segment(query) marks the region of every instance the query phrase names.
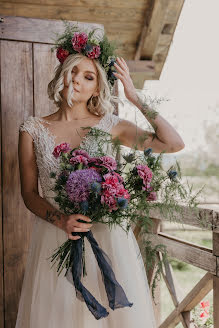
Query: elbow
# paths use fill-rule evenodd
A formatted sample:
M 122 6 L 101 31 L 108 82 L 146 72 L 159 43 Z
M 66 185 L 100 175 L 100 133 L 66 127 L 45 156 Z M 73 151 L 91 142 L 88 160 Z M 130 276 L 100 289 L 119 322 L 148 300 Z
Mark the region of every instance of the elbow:
M 176 152 L 180 151 L 185 148 L 185 145 L 183 141 L 182 141 L 178 143 L 173 145 L 172 148 L 172 152 Z

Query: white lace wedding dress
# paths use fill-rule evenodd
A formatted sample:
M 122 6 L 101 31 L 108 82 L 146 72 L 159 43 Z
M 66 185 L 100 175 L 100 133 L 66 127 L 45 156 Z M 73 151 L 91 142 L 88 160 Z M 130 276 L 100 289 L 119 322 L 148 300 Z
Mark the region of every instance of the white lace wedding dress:
M 88 275 L 81 278 L 82 283 L 91 293 L 109 312 L 108 316 L 97 321 L 84 303 L 77 298 L 74 286 L 64 277 L 65 269 L 58 278 L 56 264 L 51 268 L 51 259 L 46 259 L 52 255 L 55 249 L 67 240 L 67 233 L 50 223 L 37 216 L 35 216 L 23 283 L 15 328 L 104 328 L 144 328 L 156 328 L 151 298 L 143 262 L 137 242 L 131 229 L 128 235 L 122 228 L 117 226 L 110 231 L 107 225 L 99 223 L 93 224 L 91 230 L 100 247 L 106 252 L 112 263 L 112 268 L 119 283 L 123 288 L 129 301 L 134 306 L 110 310 L 100 270 L 88 241 L 85 237 L 85 258 Z M 52 154 L 55 145 L 55 136 L 51 134 L 47 126 L 50 122 L 38 117 L 29 116 L 20 126 L 18 130 L 27 132 L 33 137 L 40 182 L 44 198 L 58 209 L 58 205 L 53 199 L 54 194 L 51 190 L 53 180 L 49 177 L 50 171 L 58 170 L 58 160 Z M 113 114 L 106 114 L 95 127 L 109 133 L 114 125 L 121 119 Z M 92 156 L 97 155 L 97 146 L 90 136 L 86 135 L 83 139 L 80 146 Z M 111 147 L 106 143 L 106 150 L 108 155 L 114 156 Z

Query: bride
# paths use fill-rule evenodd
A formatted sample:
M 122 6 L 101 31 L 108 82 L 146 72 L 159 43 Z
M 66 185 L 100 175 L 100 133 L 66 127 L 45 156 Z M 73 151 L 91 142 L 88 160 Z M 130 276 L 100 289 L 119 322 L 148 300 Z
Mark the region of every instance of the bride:
M 112 75 L 107 74 L 98 57 L 97 44 L 93 52 L 81 53 L 76 46 L 76 42 L 79 38 L 80 32 L 71 39 L 75 52 L 71 53 L 67 50 L 59 48 L 56 53 L 61 65 L 57 67 L 54 79 L 48 84 L 48 95 L 54 102 L 58 109 L 55 113 L 44 117 L 36 117 L 30 116 L 20 125 L 19 143 L 18 147 L 21 188 L 22 197 L 27 208 L 35 214 L 31 240 L 26 265 L 15 328 L 85 328 L 108 327 L 113 328 L 156 327 L 155 320 L 149 288 L 142 258 L 139 254 L 139 248 L 131 228 L 128 235 L 118 225 L 110 231 L 106 225 L 99 223 L 92 224 L 90 218 L 81 214 L 67 215 L 61 212 L 54 201 L 51 189 L 51 180 L 48 173 L 58 168 L 56 160 L 52 154 L 54 147 L 63 142 L 69 143 L 72 149 L 79 146 L 93 156 L 97 153 L 96 145 L 90 140 L 88 135 L 82 127 L 96 127 L 111 134 L 113 140 L 118 138 L 121 144 L 131 148 L 136 144 L 140 151 L 150 146 L 156 154 L 164 150 L 168 153 L 179 151 L 185 147 L 182 139 L 173 127 L 159 114 L 151 118 L 152 109 L 146 108 L 137 95 L 126 63 L 123 58 L 116 57 L 114 79 L 120 79 L 124 87 L 125 96 L 141 111 L 157 132 L 152 133 L 140 128 L 133 123 L 114 115 L 109 84 L 109 76 L 112 82 Z M 106 317 L 96 320 L 86 306 L 84 302 L 77 298 L 74 287 L 62 274 L 58 277 L 55 267 L 51 268 L 48 258 L 56 248 L 68 239 L 74 240 L 81 237 L 70 234 L 74 232 L 83 232 L 91 229 L 99 245 L 108 255 L 117 279 L 123 287 L 128 299 L 134 305 L 125 307 L 119 306 Z M 89 244 L 85 239 L 87 269 L 88 275 L 82 278 L 84 286 L 108 309 L 108 303 L 100 271 Z M 38 185 L 38 177 L 42 188 L 43 197 L 39 196 Z M 107 147 L 107 154 L 111 156 L 116 155 Z M 147 134 L 146 140 L 142 143 L 139 139 Z M 80 43 L 84 40 L 85 34 L 81 33 Z M 78 219 L 82 219 L 89 223 L 80 223 Z

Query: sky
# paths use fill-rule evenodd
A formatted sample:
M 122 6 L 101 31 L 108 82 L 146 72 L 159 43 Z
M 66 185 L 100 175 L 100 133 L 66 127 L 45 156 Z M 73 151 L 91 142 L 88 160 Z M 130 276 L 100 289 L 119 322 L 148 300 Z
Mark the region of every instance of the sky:
M 159 113 L 175 128 L 182 138 L 185 144 L 185 148 L 178 153 L 195 151 L 200 146 L 207 149 L 206 141 L 204 137 L 203 125 L 203 121 L 214 122 L 219 119 L 219 115 L 214 111 L 217 103 L 219 111 L 219 46 L 218 38 L 219 26 L 219 21 L 218 17 L 219 9 L 219 0 L 185 0 L 178 22 L 170 48 L 159 80 L 149 80 L 145 81 L 144 86 L 145 92 L 151 96 L 164 97 L 170 100 L 161 103 L 158 108 Z M 144 127 L 145 123 L 144 118 L 141 113 L 135 113 L 137 116 L 137 125 Z M 131 118 L 126 112 L 130 110 L 124 108 L 118 112 L 120 116 Z M 135 112 L 140 111 L 135 107 Z

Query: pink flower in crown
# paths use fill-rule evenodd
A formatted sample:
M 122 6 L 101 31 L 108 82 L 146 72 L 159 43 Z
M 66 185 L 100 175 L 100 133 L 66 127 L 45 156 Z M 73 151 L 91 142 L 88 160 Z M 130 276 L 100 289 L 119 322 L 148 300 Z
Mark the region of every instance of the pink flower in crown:
M 77 155 L 75 156 L 70 159 L 70 163 L 74 165 L 74 164 L 83 163 L 85 165 L 89 164 L 88 163 L 88 161 L 87 157 L 86 157 L 82 155 Z
M 101 52 L 100 50 L 100 46 L 96 45 L 98 46 L 94 46 L 92 50 L 88 52 L 87 53 L 87 57 L 92 58 L 90 59 L 98 58 Z
M 157 198 L 156 192 L 151 192 L 147 197 L 146 199 L 149 201 L 155 201 Z
M 90 158 L 89 154 L 84 150 L 82 149 L 78 149 L 72 152 L 72 156 L 82 155 L 83 156 L 87 158 L 88 160 Z
M 56 52 L 56 55 L 58 59 L 62 64 L 67 57 L 68 57 L 69 53 L 69 51 L 64 49 L 61 47 L 59 47 Z
M 61 143 L 61 144 L 56 146 L 54 149 L 53 153 L 51 153 L 55 156 L 54 157 L 58 158 L 62 152 L 66 153 L 67 152 L 70 150 L 71 150 L 70 144 L 65 142 L 66 143 Z
M 72 45 L 74 50 L 80 52 L 81 52 L 82 49 L 85 48 L 88 38 L 87 34 L 85 32 L 79 33 L 80 32 L 75 32 L 73 37 L 72 40 Z
M 117 163 L 114 158 L 107 156 L 103 156 L 99 158 L 99 161 L 100 165 L 105 167 L 110 170 L 116 170 L 117 166 Z

